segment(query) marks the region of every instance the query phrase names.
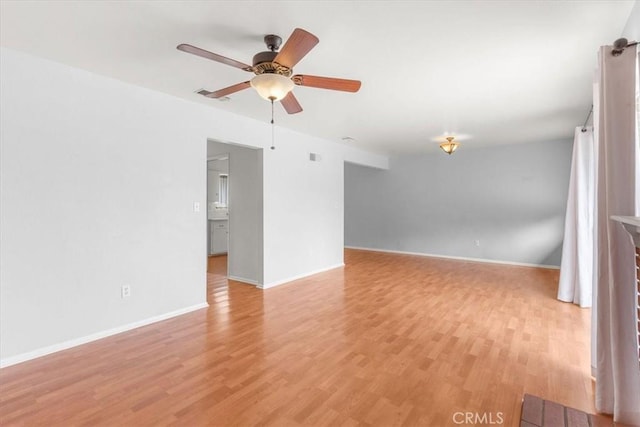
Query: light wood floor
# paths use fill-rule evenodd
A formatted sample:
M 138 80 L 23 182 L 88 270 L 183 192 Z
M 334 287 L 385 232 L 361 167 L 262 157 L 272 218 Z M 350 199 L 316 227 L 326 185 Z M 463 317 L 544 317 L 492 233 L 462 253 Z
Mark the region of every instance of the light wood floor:
M 589 374 L 589 311 L 555 300 L 558 271 L 346 250 L 345 267 L 264 291 L 224 279 L 225 257 L 210 258 L 209 308 L 8 368 L 0 370 L 0 424 L 5 425 L 274 425 L 408 425 L 437 426 L 456 425 L 452 418 L 456 411 L 501 414 L 505 425 L 518 425 L 522 395 L 528 393 L 588 412 L 594 412 L 592 386 Z

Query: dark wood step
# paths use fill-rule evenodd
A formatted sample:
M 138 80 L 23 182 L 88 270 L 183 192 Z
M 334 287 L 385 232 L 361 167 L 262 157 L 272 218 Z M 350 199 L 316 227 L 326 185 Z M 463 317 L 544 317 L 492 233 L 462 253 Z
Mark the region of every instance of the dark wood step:
M 523 398 L 520 427 L 611 427 L 615 426 L 620 427 L 624 424 L 614 423 L 610 416 L 595 414 L 591 414 L 572 408 L 563 405 L 556 402 L 549 401 L 533 395 L 525 394 Z

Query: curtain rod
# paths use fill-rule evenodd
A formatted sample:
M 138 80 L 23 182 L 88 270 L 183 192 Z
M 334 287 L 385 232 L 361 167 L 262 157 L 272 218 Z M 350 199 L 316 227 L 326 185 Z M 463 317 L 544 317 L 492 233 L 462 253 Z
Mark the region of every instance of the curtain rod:
M 588 114 L 582 127 L 581 132 L 583 132 L 583 133 L 587 131 L 586 127 L 587 123 L 593 112 L 593 104 L 592 104 Z
M 626 38 L 621 38 L 616 40 L 613 44 L 613 48 L 612 53 L 613 56 L 619 56 L 623 52 L 625 48 L 633 46 L 638 44 L 638 42 L 631 42 L 630 44 Z

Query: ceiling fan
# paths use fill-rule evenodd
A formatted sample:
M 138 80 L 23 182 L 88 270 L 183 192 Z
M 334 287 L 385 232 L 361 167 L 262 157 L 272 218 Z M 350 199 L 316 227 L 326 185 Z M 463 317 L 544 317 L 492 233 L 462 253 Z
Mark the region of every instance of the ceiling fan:
M 293 67 L 320 41 L 315 35 L 297 27 L 279 51 L 283 39 L 276 35 L 265 35 L 264 40 L 269 50 L 257 53 L 253 58 L 253 66 L 211 52 L 188 44 L 181 44 L 177 46 L 178 50 L 189 53 L 247 71 L 256 74 L 252 79 L 212 92 L 205 90 L 198 91 L 200 94 L 210 98 L 220 98 L 251 87 L 255 88 L 260 96 L 272 102 L 280 100 L 287 113 L 292 114 L 301 112 L 302 108 L 292 92 L 294 85 L 350 92 L 357 92 L 361 85 L 361 81 L 299 74 L 293 75 Z

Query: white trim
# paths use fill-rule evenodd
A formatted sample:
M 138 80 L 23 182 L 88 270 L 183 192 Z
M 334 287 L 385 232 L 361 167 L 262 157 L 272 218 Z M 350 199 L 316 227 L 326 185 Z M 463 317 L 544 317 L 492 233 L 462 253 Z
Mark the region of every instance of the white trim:
M 261 285 L 257 285 L 261 289 L 265 289 L 274 287 L 300 279 L 331 270 L 338 268 L 344 267 L 345 265 L 344 263 L 340 263 L 328 267 L 316 270 L 310 272 L 295 276 Z
M 3 359 L 0 359 L 0 368 L 3 368 L 67 349 L 131 330 L 137 328 L 161 321 L 210 306 L 205 302 L 156 316 L 103 331 L 49 346 Z
M 240 282 L 255 286 L 260 286 L 259 282 L 255 280 L 251 279 L 244 278 L 236 276 L 228 275 L 226 279 Z
M 346 249 L 351 249 L 376 252 L 390 253 L 395 254 L 410 255 L 426 257 L 439 258 L 457 260 L 474 262 L 498 264 L 518 266 L 552 269 L 560 269 L 559 266 L 539 264 L 515 262 L 510 261 L 494 260 L 478 258 L 462 257 L 414 252 L 391 250 L 351 246 L 345 246 Z

